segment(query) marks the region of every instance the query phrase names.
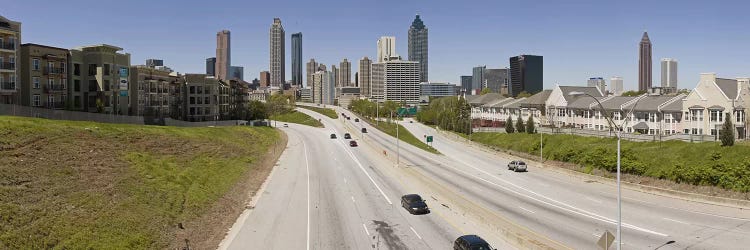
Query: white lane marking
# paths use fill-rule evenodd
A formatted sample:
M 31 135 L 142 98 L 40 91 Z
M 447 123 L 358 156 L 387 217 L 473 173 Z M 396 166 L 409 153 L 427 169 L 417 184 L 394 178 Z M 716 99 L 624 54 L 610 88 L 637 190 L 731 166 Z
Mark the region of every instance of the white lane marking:
M 528 212 L 532 214 L 536 213 L 532 211 L 523 207 L 519 206 L 519 208 Z
M 592 198 L 588 196 L 584 196 L 584 198 L 597 203 L 601 204 L 603 202 Z
M 352 195 L 351 197 L 352 201 L 355 202 L 356 202 L 354 197 Z
M 523 194 L 513 189 L 506 187 L 477 176 L 468 173 L 464 171 L 451 166 L 447 164 L 444 165 L 464 174 L 475 178 L 492 185 L 499 187 L 508 191 L 535 201 L 560 209 L 572 213 L 611 224 L 616 224 L 618 221 L 590 212 L 586 211 L 555 200 L 542 195 L 501 179 L 497 178 L 498 179 L 515 187 L 521 189 L 565 206 L 570 207 L 569 209 L 546 201 Z M 669 235 L 631 225 L 626 223 L 622 223 L 623 226 L 640 231 L 665 237 Z M 487 172 L 474 167 L 456 159 L 454 159 L 474 169 L 496 178 Z
M 595 232 L 591 234 L 593 235 L 593 236 L 598 238 L 599 237 L 601 236 L 596 232 Z
M 422 240 L 422 238 L 416 231 L 413 227 L 410 227 L 411 231 L 421 240 Z
M 663 218 L 662 219 L 675 222 L 678 223 L 687 225 L 690 224 L 682 221 L 681 221 L 668 218 L 665 217 Z
M 362 225 L 365 231 L 368 236 L 370 235 L 369 231 L 364 223 Z
M 385 199 L 389 205 L 392 205 L 392 201 L 388 198 L 384 192 L 364 168 L 362 164 L 360 162 L 349 149 L 344 143 L 343 141 L 339 141 L 342 146 L 347 154 L 352 158 L 362 171 L 369 179 L 371 182 L 378 190 Z
M 348 183 L 346 178 L 343 178 L 344 183 L 347 184 Z
M 306 145 L 303 141 L 303 146 L 305 155 L 305 159 L 307 175 L 307 223 L 306 238 L 307 244 L 306 242 L 307 250 L 311 249 L 310 248 L 310 206 L 311 208 L 310 201 L 310 182 L 309 165 L 309 161 L 306 146 Z

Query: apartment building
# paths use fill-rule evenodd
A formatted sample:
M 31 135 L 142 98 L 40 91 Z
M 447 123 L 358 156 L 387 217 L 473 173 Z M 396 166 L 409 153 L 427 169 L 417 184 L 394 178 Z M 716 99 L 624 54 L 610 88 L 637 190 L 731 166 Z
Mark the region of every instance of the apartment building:
M 105 44 L 101 44 L 70 49 L 69 64 L 72 69 L 68 71 L 68 78 L 71 82 L 68 93 L 71 103 L 71 109 L 90 112 L 113 113 L 123 115 L 128 115 L 130 110 L 129 95 L 130 53 L 121 53 L 122 48 Z
M 129 115 L 179 118 L 180 109 L 179 105 L 182 88 L 184 82 L 183 78 L 176 73 L 164 68 L 151 67 L 143 65 L 130 66 L 129 84 L 129 97 L 130 108 L 128 113 Z
M 20 73 L 20 69 L 16 64 L 16 59 L 21 57 L 20 47 L 21 41 L 21 23 L 10 20 L 0 15 L 0 103 L 5 104 L 16 104 L 20 102 L 19 98 L 17 77 Z
M 185 102 L 184 101 L 185 120 L 190 121 L 212 121 L 219 120 L 220 110 L 219 104 L 220 94 L 219 89 L 226 85 L 216 78 L 208 76 L 204 74 L 185 74 L 185 90 L 183 94 Z
M 694 135 L 710 135 L 717 136 L 727 118 L 732 119 L 732 122 L 736 129 L 735 134 L 736 138 L 743 139 L 747 139 L 747 127 L 746 110 L 750 108 L 750 102 L 745 100 L 750 100 L 750 79 L 746 78 L 738 78 L 734 79 L 718 78 L 715 73 L 702 73 L 698 84 L 685 99 L 682 107 L 685 118 L 683 125 L 683 133 Z
M 67 49 L 35 44 L 23 44 L 21 47 L 21 55 L 19 63 L 20 71 L 18 78 L 17 88 L 19 89 L 19 104 L 26 106 L 41 107 L 52 109 L 62 109 L 66 108 L 68 80 L 67 75 L 68 50 Z

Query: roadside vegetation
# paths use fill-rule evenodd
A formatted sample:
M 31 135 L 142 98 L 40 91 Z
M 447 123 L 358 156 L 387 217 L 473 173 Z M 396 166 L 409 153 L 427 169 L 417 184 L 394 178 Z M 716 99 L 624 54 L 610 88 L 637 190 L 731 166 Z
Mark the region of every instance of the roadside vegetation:
M 428 125 L 437 125 L 440 129 L 452 131 L 468 135 L 470 132 L 471 120 L 470 116 L 471 112 L 471 108 L 464 98 L 448 97 L 444 97 L 431 100 L 429 105 L 422 108 L 416 115 L 417 120 L 422 123 Z
M 621 168 L 623 173 L 650 177 L 701 186 L 715 186 L 728 190 L 746 193 L 750 191 L 750 154 L 750 145 L 743 143 L 728 147 L 719 142 L 692 143 L 679 141 L 649 142 L 635 142 L 623 140 L 622 145 L 622 153 Z M 610 172 L 616 172 L 616 139 L 578 136 L 574 135 L 544 134 L 544 140 L 543 155 L 545 159 L 572 163 L 581 165 L 587 173 L 594 169 L 599 169 Z M 540 136 L 523 133 L 497 133 L 479 132 L 472 135 L 470 139 L 492 147 L 535 155 L 539 156 Z
M 296 107 L 301 108 L 302 108 L 314 111 L 324 115 L 330 118 L 334 119 L 338 119 L 338 115 L 335 110 L 327 108 L 312 107 L 310 106 L 299 105 Z
M 389 118 L 392 111 L 395 119 L 395 113 L 398 107 L 397 103 L 391 101 L 387 101 L 382 104 L 380 108 L 376 107 L 376 103 L 366 100 L 356 100 L 351 103 L 349 109 L 363 117 L 364 120 L 374 127 L 391 136 L 396 137 L 396 129 L 398 125 L 398 138 L 403 141 L 428 152 L 436 154 L 440 154 L 438 150 L 426 144 L 425 139 L 420 139 L 416 137 L 401 125 L 394 122 L 394 121 Z M 376 110 L 380 112 L 381 117 L 387 117 L 386 121 L 377 122 L 373 121 L 376 117 Z
M 185 128 L 95 123 L 0 116 L 0 217 L 0 249 L 165 249 L 185 240 L 176 236 L 193 229 L 189 225 L 219 206 L 226 208 L 222 200 L 235 186 L 245 182 L 248 177 L 263 174 L 259 172 L 261 159 L 280 138 L 280 134 L 272 128 L 239 126 L 208 128 Z M 215 226 L 211 223 L 200 224 L 201 230 Z M 219 230 L 226 230 L 222 224 Z
M 321 128 L 325 126 L 319 121 L 308 115 L 304 113 L 292 110 L 292 111 L 281 113 L 276 115 L 272 115 L 269 119 L 274 120 L 281 122 L 295 123 L 315 127 L 319 127 Z
M 281 122 L 294 123 L 316 127 L 324 127 L 322 123 L 308 115 L 295 110 L 295 100 L 293 96 L 276 94 L 270 96 L 265 104 L 266 110 L 269 116 L 269 119 Z

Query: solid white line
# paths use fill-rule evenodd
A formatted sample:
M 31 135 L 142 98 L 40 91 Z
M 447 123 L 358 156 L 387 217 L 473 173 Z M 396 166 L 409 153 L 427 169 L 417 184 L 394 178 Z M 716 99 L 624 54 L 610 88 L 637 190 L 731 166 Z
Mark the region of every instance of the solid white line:
M 684 224 L 688 225 L 690 223 L 688 223 L 681 221 L 668 218 L 664 217 L 663 219 L 665 220 L 672 221 L 677 223 Z
M 413 227 L 410 227 L 411 231 L 421 240 L 422 240 L 422 238 L 416 231 Z
M 533 214 L 536 213 L 532 211 L 523 207 L 519 206 L 519 208 Z
M 346 178 L 343 178 L 343 180 L 345 184 L 348 183 Z
M 355 202 L 356 202 L 354 197 L 352 195 L 351 197 L 352 201 Z
M 305 155 L 306 168 L 307 174 L 307 225 L 306 238 L 307 244 L 306 242 L 307 250 L 311 249 L 310 248 L 310 206 L 311 208 L 310 201 L 310 182 L 309 165 L 309 161 L 306 147 L 306 143 L 302 142 Z
M 362 225 L 365 231 L 368 236 L 370 235 L 369 231 L 364 223 Z
M 369 179 L 378 190 L 385 199 L 389 205 L 393 205 L 390 199 L 388 198 L 384 192 L 369 174 L 364 168 L 357 158 L 354 155 L 347 147 L 347 145 L 345 145 L 343 141 L 339 141 L 340 143 L 344 149 L 355 162 L 359 167 L 362 171 Z
M 587 196 L 584 196 L 584 198 L 590 200 L 594 202 L 599 203 L 600 203 L 601 205 L 602 201 L 597 200 Z

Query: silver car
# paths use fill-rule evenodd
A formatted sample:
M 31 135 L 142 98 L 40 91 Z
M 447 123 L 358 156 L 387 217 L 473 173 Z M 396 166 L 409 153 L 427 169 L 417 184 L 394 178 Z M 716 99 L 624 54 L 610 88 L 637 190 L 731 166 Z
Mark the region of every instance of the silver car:
M 523 172 L 527 171 L 527 166 L 525 162 L 521 161 L 512 161 L 507 165 L 509 170 L 513 170 L 515 172 L 523 171 Z

